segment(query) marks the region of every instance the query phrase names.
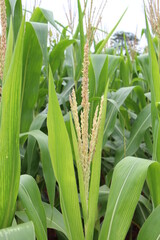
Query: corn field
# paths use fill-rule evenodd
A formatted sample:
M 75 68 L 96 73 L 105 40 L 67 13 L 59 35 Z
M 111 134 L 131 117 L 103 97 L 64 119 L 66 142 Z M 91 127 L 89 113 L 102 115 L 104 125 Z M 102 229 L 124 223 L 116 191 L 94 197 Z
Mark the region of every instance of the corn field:
M 33 11 L 29 12 L 22 8 L 22 0 L 0 0 L 1 35 L 0 40 L 0 189 L 0 240 L 55 240 L 160 240 L 160 90 L 160 16 L 158 0 L 148 0 L 148 4 L 144 8 L 146 27 L 144 31 L 148 44 L 143 53 L 139 53 L 134 46 L 129 45 L 127 37 L 123 34 L 124 47 L 111 47 L 108 43 L 127 10 L 123 13 L 111 32 L 107 33 L 103 32 L 103 38 L 98 40 L 97 35 L 100 30 L 101 17 L 103 10 L 107 3 L 103 0 L 100 6 L 94 7 L 94 0 L 77 1 L 78 26 L 75 26 L 75 17 L 71 10 L 71 1 L 68 1 L 69 11 L 66 16 L 68 22 L 66 26 L 55 20 L 51 11 L 41 8 L 40 1 L 34 1 Z

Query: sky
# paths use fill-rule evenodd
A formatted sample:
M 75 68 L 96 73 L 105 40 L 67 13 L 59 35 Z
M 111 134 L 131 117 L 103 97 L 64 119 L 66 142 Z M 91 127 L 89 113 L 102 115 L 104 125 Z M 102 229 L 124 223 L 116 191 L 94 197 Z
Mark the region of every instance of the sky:
M 145 26 L 144 9 L 143 4 L 143 0 L 108 0 L 105 8 L 103 12 L 102 20 L 102 24 L 103 30 L 106 30 L 107 32 L 111 31 L 114 26 L 127 7 L 128 7 L 127 11 L 121 22 L 116 30 L 117 31 L 121 31 L 131 32 L 135 34 L 140 38 L 141 36 L 141 30 L 146 27 Z M 41 2 L 40 8 L 41 7 L 47 9 L 53 12 L 54 18 L 56 20 L 60 22 L 65 25 L 67 25 L 67 21 L 65 15 L 65 11 L 67 11 L 68 1 L 69 0 L 36 0 L 37 3 Z M 29 8 L 33 7 L 34 1 L 22 0 L 23 4 Z M 72 7 L 73 11 L 76 11 L 76 6 L 77 0 L 71 0 Z M 97 9 L 100 4 L 101 0 L 94 0 L 95 5 Z M 143 38 L 142 40 L 142 44 L 145 44 L 145 40 Z M 84 0 L 79 0 L 83 3 Z

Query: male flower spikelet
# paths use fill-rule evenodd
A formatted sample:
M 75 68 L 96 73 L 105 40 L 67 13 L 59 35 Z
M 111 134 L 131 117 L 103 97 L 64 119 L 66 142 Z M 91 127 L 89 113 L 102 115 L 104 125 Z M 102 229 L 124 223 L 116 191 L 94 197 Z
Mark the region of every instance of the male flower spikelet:
M 153 33 L 157 35 L 160 39 L 160 17 L 159 4 L 159 0 L 148 0 L 148 4 L 147 11 L 148 18 L 152 28 Z
M 90 137 L 89 135 L 88 128 L 90 104 L 89 101 L 89 92 L 88 88 L 89 82 L 88 76 L 89 60 L 89 42 L 87 39 L 84 49 L 83 71 L 82 84 L 82 89 L 81 93 L 82 97 L 82 103 L 81 101 L 82 110 L 80 115 L 81 117 L 81 121 L 80 123 L 78 113 L 77 106 L 76 97 L 74 89 L 73 88 L 72 93 L 70 97 L 69 97 L 71 108 L 76 130 L 78 143 L 80 158 L 80 163 L 82 167 L 83 174 L 83 178 L 85 190 L 85 195 L 87 204 L 88 206 L 88 194 L 89 190 L 90 172 L 90 166 L 94 156 L 100 125 L 102 112 L 103 100 L 103 96 L 101 99 L 100 106 L 97 106 L 94 116 L 93 121 L 91 133 Z

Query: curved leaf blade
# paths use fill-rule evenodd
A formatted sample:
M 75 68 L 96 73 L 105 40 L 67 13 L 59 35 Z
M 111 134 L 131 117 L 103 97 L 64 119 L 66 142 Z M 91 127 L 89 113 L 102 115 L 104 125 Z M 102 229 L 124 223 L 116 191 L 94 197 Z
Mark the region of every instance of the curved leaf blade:
M 64 221 L 63 216 L 56 208 L 52 208 L 49 204 L 45 203 L 43 203 L 44 208 L 45 210 L 47 222 L 47 228 L 56 229 L 56 230 L 62 232 L 67 238 L 67 233 Z
M 49 200 L 53 208 L 55 192 L 55 186 L 56 182 L 52 165 L 49 152 L 48 145 L 48 136 L 41 131 L 39 130 L 33 130 L 31 131 L 20 135 L 22 136 L 20 137 L 24 136 L 29 135 L 35 138 L 37 141 L 39 145 L 40 150 L 41 158 L 42 165 L 44 178 L 46 183 L 47 190 L 49 198 Z
M 150 215 L 145 222 L 142 227 L 138 235 L 138 236 L 137 240 L 152 240 L 150 239 L 155 240 L 159 240 L 160 238 L 160 229 L 159 225 L 160 213 L 160 206 L 158 206 Z
M 116 157 L 116 162 L 120 161 L 125 156 L 133 155 L 137 150 L 138 149 L 141 142 L 144 136 L 145 131 L 148 129 L 151 124 L 151 106 L 149 103 L 139 114 L 132 127 L 132 128 L 129 140 L 127 142 L 125 151 L 124 153 L 124 149 L 123 145 L 117 152 Z
M 19 191 L 18 196 L 24 207 L 25 207 L 28 218 L 32 221 L 33 221 L 35 229 L 37 239 L 40 240 L 47 240 L 47 230 L 46 217 L 43 205 L 42 204 L 40 193 L 34 178 L 28 175 L 21 175 L 20 182 Z
M 31 240 L 35 240 L 35 236 L 34 227 L 33 223 L 31 221 L 29 222 L 18 225 L 17 226 L 4 229 L 0 230 L 0 240 L 26 240 L 30 239 Z
M 148 167 L 156 162 L 143 159 L 131 157 L 127 157 L 117 164 L 114 171 L 108 202 L 105 216 L 99 238 L 99 240 L 114 240 L 116 239 L 121 240 L 125 239 L 126 235 L 132 219 L 136 206 L 138 202 L 143 185 L 147 175 Z

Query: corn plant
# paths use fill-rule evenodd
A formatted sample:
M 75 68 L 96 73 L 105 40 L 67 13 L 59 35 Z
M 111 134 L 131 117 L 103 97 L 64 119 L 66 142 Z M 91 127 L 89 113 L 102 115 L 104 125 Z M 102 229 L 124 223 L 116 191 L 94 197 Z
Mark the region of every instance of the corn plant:
M 93 21 L 95 14 L 94 1 L 85 1 L 84 10 L 79 0 L 77 1 L 79 22 L 77 27 L 70 36 L 68 28 L 55 21 L 51 12 L 40 7 L 34 8 L 28 23 L 23 16 L 21 0 L 14 1 L 10 0 L 4 1 L 0 0 L 1 12 L 2 36 L 0 44 L 0 76 L 2 83 L 2 93 L 0 105 L 0 164 L 1 168 L 0 177 L 1 181 L 0 192 L 0 239 L 50 239 L 50 232 L 59 239 L 81 239 L 115 240 L 134 239 L 134 230 L 136 226 L 136 236 L 138 240 L 145 240 L 158 239 L 160 233 L 159 229 L 160 199 L 159 180 L 160 176 L 159 153 L 159 50 L 158 31 L 154 40 L 151 36 L 146 16 L 146 34 L 148 41 L 148 54 L 135 54 L 131 56 L 125 44 L 125 56 L 122 50 L 118 55 L 115 49 L 106 47 L 107 42 L 121 20 L 125 12 L 111 32 L 97 43 L 94 34 L 98 29 L 99 20 Z M 50 23 L 60 36 L 58 41 L 50 39 L 50 46 L 47 48 L 48 23 Z M 158 21 L 157 5 L 153 3 L 147 13 L 150 21 Z M 99 14 L 106 3 L 103 0 Z M 154 19 L 154 11 L 157 11 Z

